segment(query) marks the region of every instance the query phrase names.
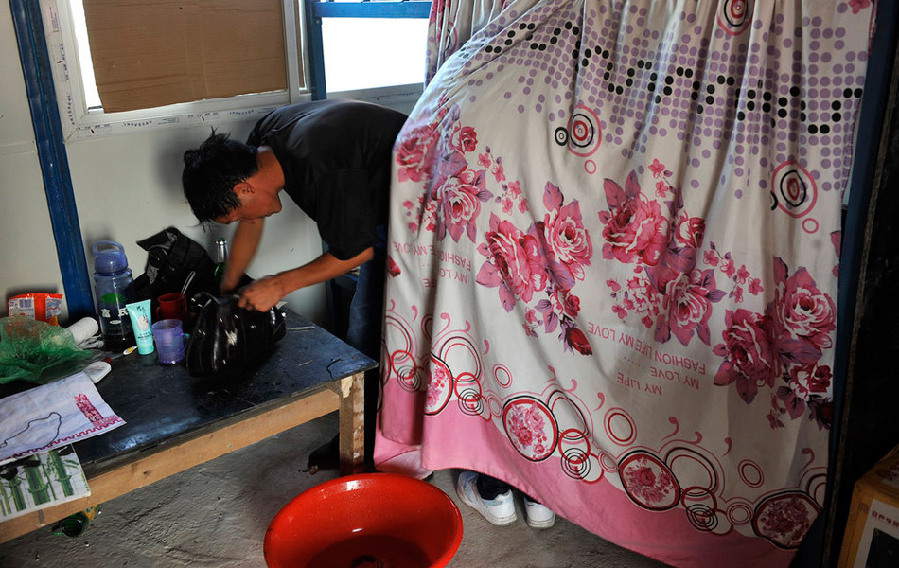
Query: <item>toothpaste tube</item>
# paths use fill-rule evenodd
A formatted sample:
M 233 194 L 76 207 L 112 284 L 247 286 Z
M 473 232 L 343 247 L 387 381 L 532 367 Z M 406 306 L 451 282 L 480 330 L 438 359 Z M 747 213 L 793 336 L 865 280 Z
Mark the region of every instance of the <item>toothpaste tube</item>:
M 125 305 L 130 317 L 134 336 L 139 354 L 146 355 L 153 353 L 154 349 L 151 326 L 150 305 L 150 299 L 140 301 Z

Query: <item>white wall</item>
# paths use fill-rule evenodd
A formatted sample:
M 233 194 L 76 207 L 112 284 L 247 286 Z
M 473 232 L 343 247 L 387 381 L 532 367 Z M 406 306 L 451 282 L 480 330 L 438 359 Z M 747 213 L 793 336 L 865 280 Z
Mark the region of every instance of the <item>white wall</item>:
M 0 2 L 0 75 L 3 79 L 0 83 L 0 200 L 0 288 L 0 314 L 6 315 L 6 295 L 23 291 L 62 291 L 62 285 L 43 185 L 25 91 L 25 87 L 8 2 Z

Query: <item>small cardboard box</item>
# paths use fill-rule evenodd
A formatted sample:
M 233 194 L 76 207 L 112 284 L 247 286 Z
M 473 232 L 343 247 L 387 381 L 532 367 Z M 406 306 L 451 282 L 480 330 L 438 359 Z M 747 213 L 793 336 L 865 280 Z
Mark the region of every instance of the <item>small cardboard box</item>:
M 856 483 L 839 562 L 839 568 L 899 568 L 899 447 L 897 447 Z

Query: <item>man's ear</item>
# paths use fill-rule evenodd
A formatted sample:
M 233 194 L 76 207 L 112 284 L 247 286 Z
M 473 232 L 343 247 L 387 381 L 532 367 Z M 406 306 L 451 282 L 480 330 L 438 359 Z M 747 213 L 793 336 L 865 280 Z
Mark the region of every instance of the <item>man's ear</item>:
M 255 193 L 255 189 L 252 185 L 245 181 L 235 183 L 234 190 L 235 194 L 239 196 L 249 196 Z

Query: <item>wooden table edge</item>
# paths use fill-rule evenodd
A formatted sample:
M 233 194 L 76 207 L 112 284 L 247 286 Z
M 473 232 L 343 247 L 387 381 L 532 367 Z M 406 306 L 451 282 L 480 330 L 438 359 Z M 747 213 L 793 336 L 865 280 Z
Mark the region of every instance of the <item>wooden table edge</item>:
M 102 470 L 88 478 L 91 495 L 80 499 L 32 512 L 0 523 L 0 543 L 8 541 L 55 522 L 89 507 L 100 504 L 225 454 L 230 453 L 334 411 L 340 409 L 341 472 L 357 471 L 362 462 L 362 373 L 357 373 L 329 384 L 333 388 L 326 388 L 288 400 L 283 405 L 251 410 L 215 424 L 212 432 L 202 429 L 170 442 L 165 442 L 144 451 L 141 457 L 106 470 Z

